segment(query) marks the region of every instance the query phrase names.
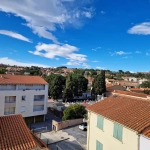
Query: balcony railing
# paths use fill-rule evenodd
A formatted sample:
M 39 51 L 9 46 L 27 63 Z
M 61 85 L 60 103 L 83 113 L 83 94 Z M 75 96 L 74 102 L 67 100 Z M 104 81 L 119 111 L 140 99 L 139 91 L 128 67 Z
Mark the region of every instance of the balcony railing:
M 15 114 L 15 112 L 4 112 L 4 116 L 5 115 Z
M 5 101 L 5 103 L 16 103 L 16 101 Z
M 34 113 L 36 111 L 43 111 L 45 109 L 43 108 L 33 108 Z
M 44 101 L 44 99 L 42 98 L 35 98 L 34 101 Z

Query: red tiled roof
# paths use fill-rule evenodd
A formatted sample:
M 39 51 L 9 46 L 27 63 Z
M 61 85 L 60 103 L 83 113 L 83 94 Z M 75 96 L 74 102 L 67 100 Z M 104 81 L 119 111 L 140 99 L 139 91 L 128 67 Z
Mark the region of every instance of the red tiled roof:
M 147 95 L 142 93 L 131 92 L 127 91 L 117 90 L 115 90 L 114 93 L 122 94 L 132 96 L 144 98 L 147 98 Z
M 26 125 L 24 121 L 24 120 L 21 115 L 12 115 L 8 116 L 4 116 L 0 117 L 0 150 L 28 150 L 32 149 L 37 148 L 37 144 L 42 150 L 43 148 L 46 150 L 46 149 L 48 150 L 47 146 L 39 139 L 35 136 L 37 135 L 33 135 Z
M 1 132 L 0 144 L 1 148 L 0 149 L 5 150 L 10 149 L 8 150 L 13 150 L 17 149 L 22 150 L 26 150 L 31 149 L 36 147 L 36 145 L 31 135 L 29 130 L 26 125 L 21 115 L 9 115 L 11 116 L 6 116 L 0 117 L 0 134 Z
M 139 91 L 143 92 L 144 90 L 145 89 L 135 88 L 130 88 L 130 91 Z
M 137 99 L 135 98 L 123 96 L 113 95 L 99 102 L 89 106 L 90 107 L 87 107 L 88 110 L 94 112 L 112 120 L 121 124 L 125 126 L 138 132 L 138 133 L 142 133 L 142 131 L 148 127 L 150 127 L 150 100 Z
M 4 74 L 0 74 L 0 84 L 48 84 L 46 81 L 39 76 L 32 76 L 18 75 L 12 75 Z

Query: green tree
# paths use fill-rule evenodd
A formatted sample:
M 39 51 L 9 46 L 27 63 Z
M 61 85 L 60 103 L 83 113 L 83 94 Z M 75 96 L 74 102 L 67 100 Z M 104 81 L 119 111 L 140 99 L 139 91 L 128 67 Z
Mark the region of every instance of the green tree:
M 66 108 L 63 113 L 63 118 L 64 122 L 65 120 L 76 119 L 83 118 L 84 116 L 87 112 L 84 106 L 80 104 L 75 104 L 73 105 L 72 105 Z
M 6 70 L 5 68 L 0 68 L 0 74 L 5 74 Z
M 64 88 L 65 84 L 65 77 L 61 76 L 63 75 L 55 74 L 51 74 L 51 75 L 46 77 L 46 81 L 49 83 L 49 87 L 48 94 L 50 96 L 54 99 L 56 100 L 61 97 L 62 97 L 62 92 Z
M 92 93 L 94 93 L 96 95 L 100 94 L 98 95 L 100 95 L 106 92 L 105 76 L 105 71 L 101 71 L 101 73 L 95 77 L 95 78 L 92 84 L 93 90 L 92 88 Z
M 150 81 L 147 81 L 143 82 L 140 86 L 143 88 L 150 88 Z

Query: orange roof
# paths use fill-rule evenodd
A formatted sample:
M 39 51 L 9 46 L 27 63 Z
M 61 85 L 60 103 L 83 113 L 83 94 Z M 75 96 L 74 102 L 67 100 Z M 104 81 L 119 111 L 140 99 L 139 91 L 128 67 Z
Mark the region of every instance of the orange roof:
M 127 91 L 117 90 L 115 90 L 114 93 L 122 94 L 132 96 L 144 98 L 147 98 L 147 95 L 142 93 L 131 92 Z
M 130 88 L 130 91 L 139 91 L 143 92 L 144 90 L 145 89 L 135 88 Z
M 0 149 L 3 150 L 29 150 L 37 147 L 37 144 L 42 150 L 42 148 L 46 148 L 48 149 L 46 145 L 39 139 L 35 136 L 37 135 L 33 135 L 26 125 L 24 121 L 24 120 L 21 115 L 12 115 L 8 116 L 4 116 L 0 117 L 0 131 L 1 135 L 0 140 Z
M 0 75 L 0 84 L 48 84 L 46 81 L 39 76 L 32 76 L 18 75 L 1 74 Z
M 113 95 L 99 102 L 89 106 L 90 107 L 87 107 L 88 110 L 94 112 L 114 121 L 119 123 L 129 128 L 138 132 L 138 133 L 142 133 L 143 130 L 150 126 L 150 101 L 148 100 L 138 99 L 130 97 Z

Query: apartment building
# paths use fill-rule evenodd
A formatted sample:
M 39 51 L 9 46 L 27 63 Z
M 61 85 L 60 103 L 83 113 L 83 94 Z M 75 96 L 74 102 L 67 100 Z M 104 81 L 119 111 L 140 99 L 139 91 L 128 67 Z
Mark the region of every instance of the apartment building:
M 87 150 L 142 150 L 149 150 L 150 148 L 150 99 L 149 99 L 145 97 L 140 97 L 120 95 L 116 93 L 115 94 L 101 101 L 87 107 L 88 113 L 87 146 Z
M 45 115 L 47 112 L 48 89 L 48 84 L 45 80 L 38 76 L 27 76 L 2 74 L 1 76 L 0 74 L 0 116 L 3 116 L 15 114 L 22 114 L 27 124 L 42 121 L 45 119 Z

